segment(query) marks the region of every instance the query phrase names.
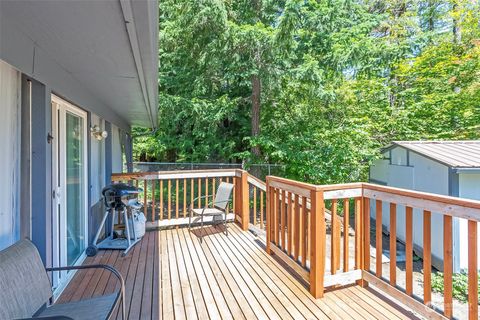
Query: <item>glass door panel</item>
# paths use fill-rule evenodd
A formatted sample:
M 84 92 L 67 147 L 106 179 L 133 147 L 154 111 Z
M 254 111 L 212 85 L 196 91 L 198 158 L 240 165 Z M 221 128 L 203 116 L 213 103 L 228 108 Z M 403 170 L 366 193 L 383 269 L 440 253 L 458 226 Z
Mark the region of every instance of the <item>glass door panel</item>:
M 85 187 L 84 174 L 85 167 L 84 150 L 84 127 L 83 118 L 66 111 L 66 147 L 66 213 L 67 217 L 66 221 L 67 235 L 67 265 L 73 265 L 82 254 L 85 248 L 85 213 L 84 202 L 85 197 L 84 192 Z

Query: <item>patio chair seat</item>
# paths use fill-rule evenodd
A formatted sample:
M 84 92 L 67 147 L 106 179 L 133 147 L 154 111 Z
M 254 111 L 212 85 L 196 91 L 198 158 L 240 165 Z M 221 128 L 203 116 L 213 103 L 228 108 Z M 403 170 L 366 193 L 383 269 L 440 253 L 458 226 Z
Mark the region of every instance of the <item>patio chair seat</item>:
M 39 252 L 30 240 L 23 239 L 0 252 L 0 319 L 29 319 L 33 317 L 38 318 L 74 319 L 78 320 L 87 319 L 108 319 L 116 306 L 122 299 L 122 304 L 120 314 L 123 319 L 124 309 L 124 281 L 120 273 L 111 266 L 97 264 L 92 265 L 45 268 L 42 262 Z M 114 275 L 120 283 L 120 290 L 112 294 L 92 298 L 76 302 L 49 305 L 52 295 L 52 288 L 47 271 L 58 271 L 96 269 L 105 269 Z
M 111 294 L 109 295 L 96 297 L 84 300 L 73 302 L 59 304 L 55 304 L 43 310 L 38 314 L 34 317 L 47 317 L 64 316 L 69 317 L 75 320 L 104 319 L 108 319 L 117 301 L 118 294 Z
M 198 208 L 194 208 L 196 209 L 192 209 L 193 213 L 197 215 L 221 215 L 225 213 L 225 212 L 219 209 L 215 208 L 204 208 L 206 209 Z

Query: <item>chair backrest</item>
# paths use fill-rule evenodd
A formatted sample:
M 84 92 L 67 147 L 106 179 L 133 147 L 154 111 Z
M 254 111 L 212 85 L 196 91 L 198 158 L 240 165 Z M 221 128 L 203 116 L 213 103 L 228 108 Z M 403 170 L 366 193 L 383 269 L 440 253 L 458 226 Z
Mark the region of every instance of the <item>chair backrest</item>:
M 8 319 L 29 318 L 47 302 L 52 295 L 51 285 L 40 256 L 35 246 L 28 240 L 22 240 L 0 252 L 0 319 Z
M 227 206 L 228 206 L 232 191 L 234 187 L 234 185 L 229 183 L 223 182 L 221 182 L 217 190 L 213 204 L 215 208 L 221 209 L 222 210 L 226 210 Z

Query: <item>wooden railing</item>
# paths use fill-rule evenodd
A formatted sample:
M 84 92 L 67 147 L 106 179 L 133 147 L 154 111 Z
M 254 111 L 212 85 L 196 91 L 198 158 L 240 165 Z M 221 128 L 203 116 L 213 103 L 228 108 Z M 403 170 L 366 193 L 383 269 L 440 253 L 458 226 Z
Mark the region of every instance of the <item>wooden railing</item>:
M 249 222 L 255 227 L 261 230 L 265 230 L 266 224 L 266 184 L 261 180 L 249 174 L 248 173 L 247 179 L 249 191 L 249 209 L 250 213 L 249 218 Z
M 326 249 L 325 236 L 325 216 L 323 194 L 318 186 L 276 177 L 269 176 L 266 183 L 267 201 L 267 211 L 266 250 L 269 254 L 274 253 L 284 259 L 288 263 L 291 259 L 295 262 L 288 264 L 309 283 L 312 295 L 319 299 L 323 294 L 324 287 L 325 253 Z
M 382 268 L 382 241 L 375 241 L 376 253 L 375 258 L 376 262 L 373 273 L 370 266 L 370 256 L 365 256 L 363 279 L 385 290 L 389 293 L 405 301 L 408 305 L 432 318 L 440 318 L 440 313 L 426 307 L 432 306 L 431 270 L 432 253 L 432 215 L 440 217 L 443 221 L 443 230 L 433 230 L 434 232 L 442 234 L 443 242 L 443 251 L 444 299 L 442 316 L 446 318 L 453 318 L 453 251 L 452 226 L 453 218 L 468 221 L 468 309 L 469 319 L 478 319 L 478 241 L 477 226 L 480 219 L 480 202 L 464 199 L 370 184 L 363 184 L 363 193 L 366 215 L 370 217 L 370 210 L 375 207 L 376 239 L 381 239 L 382 226 L 383 204 L 388 204 L 388 212 L 390 216 L 390 224 L 387 231 L 390 235 L 390 272 L 388 281 L 383 277 Z M 422 220 L 423 248 L 423 299 L 414 296 L 413 287 L 413 238 L 414 214 L 421 215 Z M 396 247 L 398 227 L 396 225 L 399 220 L 397 212 L 400 206 L 404 212 L 405 226 L 405 250 L 406 254 L 405 271 L 405 288 L 398 288 L 396 276 Z M 370 219 L 365 219 L 365 228 L 369 229 Z M 371 242 L 366 238 L 366 243 Z
M 140 195 L 149 225 L 155 227 L 188 224 L 188 208 L 195 198 L 214 194 L 221 180 L 235 184 L 232 204 L 229 208 L 230 218 L 236 220 L 244 230 L 253 226 L 255 230 L 265 230 L 267 252 L 276 255 L 283 260 L 309 284 L 312 295 L 318 298 L 322 297 L 326 287 L 336 287 L 353 283 L 365 286 L 371 284 L 429 318 L 451 318 L 453 314 L 453 295 L 452 226 L 454 217 L 468 221 L 468 297 L 469 319 L 478 319 L 478 244 L 477 225 L 480 220 L 480 202 L 365 183 L 356 183 L 336 185 L 314 185 L 272 176 L 267 177 L 266 183 L 250 175 L 244 170 L 209 170 L 114 174 L 111 180 L 126 182 L 143 188 L 144 192 Z M 432 216 L 440 216 L 443 222 L 443 230 L 433 230 L 442 233 L 443 251 L 444 295 L 443 312 L 432 307 L 431 268 L 432 260 Z M 415 296 L 413 277 L 414 244 L 413 240 L 414 218 L 417 214 L 422 216 L 423 297 Z M 399 286 L 397 279 L 396 249 L 398 240 L 405 244 L 406 259 L 405 268 L 405 287 Z M 375 229 L 375 239 L 382 239 L 384 233 L 389 235 L 390 262 L 389 273 L 383 270 L 382 241 L 371 241 L 371 229 Z M 194 207 L 205 206 L 205 199 L 197 199 Z M 371 266 L 371 246 L 375 263 Z M 397 236 L 397 232 L 404 233 L 404 240 Z M 404 224 L 404 230 L 398 225 L 399 220 Z M 385 225 L 387 213 L 389 225 Z
M 226 209 L 230 219 L 235 216 L 244 229 L 248 228 L 249 219 L 248 214 L 243 214 L 243 208 L 248 208 L 248 186 L 247 179 L 248 173 L 242 170 L 234 169 L 232 170 L 205 170 L 183 171 L 147 172 L 131 173 L 120 173 L 112 174 L 111 182 L 122 182 L 137 186 L 144 190 L 138 195 L 144 206 L 144 214 L 147 219 L 147 226 L 152 227 L 175 226 L 188 224 L 189 209 L 191 204 L 196 208 L 202 208 L 207 204 L 208 198 L 215 195 L 218 186 L 222 181 L 235 184 L 231 205 Z
M 469 319 L 478 319 L 478 246 L 477 225 L 480 220 L 480 201 L 475 201 L 400 189 L 365 183 L 320 186 L 269 176 L 267 180 L 267 204 L 266 249 L 268 253 L 277 255 L 309 283 L 312 295 L 318 298 L 323 296 L 324 288 L 344 285 L 356 282 L 363 286 L 371 284 L 429 318 L 441 319 L 453 317 L 452 280 L 453 273 L 452 256 L 452 217 L 468 220 L 468 293 Z M 432 214 L 442 215 L 443 223 L 442 237 L 443 241 L 444 304 L 442 312 L 432 307 L 431 288 L 431 224 Z M 423 299 L 413 294 L 413 222 L 414 208 L 422 214 L 423 226 Z M 397 235 L 397 211 L 398 207 L 405 208 L 405 249 L 406 253 L 405 274 L 405 288 L 399 287 L 396 279 L 397 267 L 396 257 Z M 390 264 L 389 280 L 384 277 L 382 255 L 382 240 L 384 231 L 389 234 Z M 374 267 L 371 271 L 370 247 L 371 215 L 374 211 L 375 224 Z M 383 224 L 384 202 L 390 214 L 390 224 L 386 229 Z M 326 225 L 327 220 L 331 221 L 329 230 Z M 330 208 L 331 218 L 327 216 Z

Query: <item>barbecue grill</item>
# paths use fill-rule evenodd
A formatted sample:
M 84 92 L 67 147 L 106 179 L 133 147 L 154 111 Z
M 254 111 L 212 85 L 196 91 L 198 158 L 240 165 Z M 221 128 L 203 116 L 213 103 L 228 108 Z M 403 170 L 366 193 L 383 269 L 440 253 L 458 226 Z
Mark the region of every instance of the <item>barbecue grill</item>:
M 87 256 L 95 256 L 99 249 L 115 249 L 124 250 L 123 255 L 127 255 L 128 251 L 141 239 L 135 233 L 133 218 L 129 218 L 136 214 L 142 208 L 142 204 L 138 202 L 137 197 L 142 190 L 141 188 L 137 188 L 123 183 L 116 183 L 105 187 L 102 191 L 103 199 L 106 211 L 103 216 L 102 221 L 93 240 L 91 245 L 87 247 L 86 252 Z M 111 216 L 111 227 L 109 231 L 105 230 L 106 237 L 102 241 L 98 243 L 99 238 L 109 216 Z M 118 222 L 120 217 L 123 217 L 123 224 L 115 224 L 116 218 Z M 116 231 L 122 230 L 123 236 L 118 236 Z

